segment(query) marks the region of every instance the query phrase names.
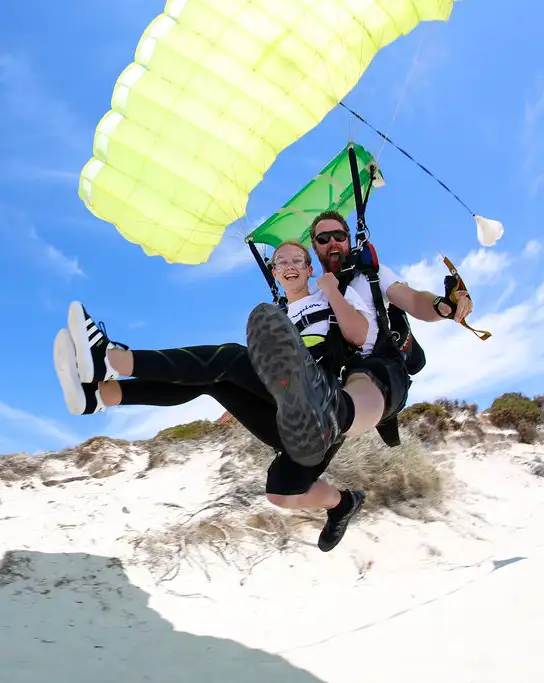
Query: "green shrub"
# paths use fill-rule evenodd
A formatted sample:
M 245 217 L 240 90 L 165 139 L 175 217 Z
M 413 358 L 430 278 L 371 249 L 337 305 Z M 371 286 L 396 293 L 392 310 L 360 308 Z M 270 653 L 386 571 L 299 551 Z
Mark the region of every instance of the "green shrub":
M 463 400 L 443 398 L 440 398 L 434 401 L 434 405 L 442 407 L 449 417 L 453 416 L 457 412 L 468 412 L 472 417 L 476 416 L 478 409 L 478 405 L 474 403 L 470 404 Z
M 421 402 L 413 404 L 402 411 L 399 416 L 400 421 L 406 424 L 407 423 L 419 418 L 424 417 L 433 422 L 439 422 L 443 420 L 447 420 L 448 415 L 444 406 L 427 402 Z
M 399 415 L 399 423 L 405 426 L 409 426 L 412 432 L 419 438 L 424 441 L 430 441 L 437 437 L 442 437 L 443 433 L 449 430 L 450 426 L 450 420 L 447 412 L 443 406 L 426 402 L 422 402 L 413 404 L 402 411 Z
M 172 427 L 163 430 L 156 435 L 155 439 L 172 441 L 195 440 L 207 435 L 225 430 L 225 425 L 220 425 L 207 420 L 198 420 L 193 422 Z
M 489 410 L 489 416 L 491 421 L 496 427 L 517 429 L 521 441 L 531 443 L 536 435 L 536 427 L 541 421 L 541 411 L 536 401 L 518 392 L 506 393 L 494 400 Z

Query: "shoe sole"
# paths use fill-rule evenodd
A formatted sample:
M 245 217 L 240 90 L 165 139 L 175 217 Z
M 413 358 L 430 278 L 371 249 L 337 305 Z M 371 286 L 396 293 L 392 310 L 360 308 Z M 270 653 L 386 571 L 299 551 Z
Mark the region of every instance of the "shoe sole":
M 303 466 L 315 466 L 323 460 L 327 446 L 325 429 L 322 419 L 323 411 L 315 390 L 315 362 L 307 350 L 298 332 L 287 316 L 276 307 L 270 304 L 259 304 L 249 316 L 247 327 L 247 340 L 250 359 L 256 372 L 265 386 L 275 399 L 277 406 L 276 420 L 280 437 L 286 451 L 291 459 Z
M 54 363 L 56 372 L 63 392 L 66 405 L 70 413 L 77 415 L 83 414 L 86 406 L 86 397 L 79 377 L 76 359 L 76 351 L 70 333 L 67 329 L 63 329 L 58 332 L 54 342 Z
M 335 548 L 341 541 L 346 533 L 350 523 L 353 518 L 363 505 L 365 503 L 366 497 L 365 493 L 363 492 L 362 496 L 357 504 L 346 519 L 339 537 L 335 541 L 332 545 L 330 544 L 322 544 L 321 537 L 318 540 L 318 548 L 323 552 L 329 552 Z
M 92 383 L 94 380 L 94 365 L 90 346 L 89 342 L 84 310 L 82 304 L 78 302 L 71 302 L 68 314 L 68 328 L 74 343 L 77 362 L 77 367 L 81 383 Z

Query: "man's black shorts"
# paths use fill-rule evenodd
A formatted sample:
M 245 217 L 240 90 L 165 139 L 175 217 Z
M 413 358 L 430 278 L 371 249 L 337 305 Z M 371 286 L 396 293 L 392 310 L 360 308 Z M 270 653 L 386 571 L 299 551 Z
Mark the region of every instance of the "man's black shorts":
M 329 449 L 324 460 L 318 465 L 310 467 L 305 467 L 291 460 L 289 456 L 283 452 L 276 456 L 269 467 L 266 485 L 266 493 L 280 495 L 300 495 L 306 493 L 322 474 L 326 470 L 334 456 L 339 449 L 339 445 Z
M 385 406 L 382 421 L 399 412 L 405 407 L 408 397 L 408 392 L 411 385 L 411 380 L 405 365 L 399 356 L 383 354 L 375 354 L 365 357 L 356 354 L 350 358 L 346 364 L 344 379 L 348 378 L 352 375 L 358 373 L 369 374 L 384 396 Z

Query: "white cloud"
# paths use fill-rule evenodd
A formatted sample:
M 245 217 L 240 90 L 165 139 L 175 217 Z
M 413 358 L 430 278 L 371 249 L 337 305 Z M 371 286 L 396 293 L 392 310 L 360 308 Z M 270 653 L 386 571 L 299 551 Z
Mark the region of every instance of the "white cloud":
M 416 289 L 426 291 L 436 291 L 439 284 L 443 282 L 444 277 L 447 273 L 445 270 L 444 265 L 440 257 L 437 257 L 431 264 L 425 259 L 415 264 L 404 266 L 400 269 L 401 278 L 407 281 L 410 286 Z
M 10 133 L 0 138 L 0 151 L 3 160 L 0 175 L 10 182 L 16 181 L 27 184 L 33 182 L 77 183 L 76 165 L 81 166 L 92 153 L 92 130 L 80 121 L 68 103 L 47 85 L 43 70 L 24 54 L 8 54 L 0 52 L 0 105 L 4 129 Z M 51 167 L 52 159 L 55 166 Z
M 527 257 L 534 257 L 538 255 L 542 250 L 542 243 L 537 240 L 530 240 L 526 245 L 524 250 L 523 255 Z
M 63 446 L 79 443 L 82 439 L 77 435 L 56 422 L 52 420 L 38 416 L 14 407 L 0 401 L 0 420 L 5 420 L 9 423 L 9 427 L 13 429 L 15 425 L 26 432 L 42 437 L 48 437 Z
M 4 243 L 14 257 L 25 261 L 29 260 L 42 267 L 47 267 L 65 278 L 78 277 L 86 277 L 76 258 L 68 256 L 59 249 L 40 236 L 33 225 L 22 212 L 0 205 L 0 233 L 2 233 Z
M 533 126 L 539 123 L 544 116 L 544 88 L 541 83 L 536 87 L 537 92 L 535 97 L 531 101 L 527 101 L 525 105 L 525 121 L 528 126 Z
M 136 320 L 128 324 L 129 329 L 139 329 L 144 327 L 147 325 L 147 321 L 143 320 Z
M 163 407 L 137 406 L 122 406 L 111 410 L 110 422 L 106 429 L 106 433 L 112 437 L 133 440 L 146 439 L 155 436 L 159 431 L 175 425 L 188 423 L 197 420 L 216 420 L 226 411 L 217 401 L 207 396 L 202 396 L 192 401 L 179 406 Z
M 249 246 L 245 241 L 245 236 L 251 232 L 263 219 L 259 219 L 244 232 L 240 227 L 232 226 L 226 230 L 222 240 L 212 253 L 208 262 L 194 266 L 188 266 L 182 269 L 177 269 L 172 278 L 176 280 L 194 280 L 203 278 L 208 280 L 214 277 L 218 277 L 233 271 L 246 269 L 251 266 L 257 267 L 254 257 L 251 252 Z M 257 244 L 256 247 L 261 255 L 265 254 L 267 245 Z
M 531 302 L 526 302 L 497 313 L 469 320 L 476 329 L 487 329 L 494 335 L 485 342 L 478 339 L 469 331 L 449 321 L 432 324 L 414 324 L 413 329 L 416 337 L 426 351 L 427 367 L 416 377 L 410 393 L 410 401 L 432 400 L 442 396 L 456 397 L 469 396 L 493 390 L 499 392 L 504 384 L 513 380 L 520 383 L 525 379 L 544 373 L 544 349 L 540 343 L 544 330 L 544 309 L 541 303 L 539 310 L 535 310 Z M 531 326 L 526 325 L 528 320 L 532 322 Z
M 11 131 L 15 135 L 38 142 L 42 145 L 46 140 L 60 142 L 74 150 L 79 150 L 88 145 L 87 136 L 67 103 L 48 90 L 39 74 L 35 72 L 34 68 L 27 56 L 10 54 L 0 54 L 0 102 L 2 103 L 4 116 L 9 112 L 15 124 Z
M 67 277 L 79 276 L 86 277 L 85 273 L 81 269 L 76 258 L 69 257 L 53 246 L 42 241 L 43 251 L 45 258 L 58 273 Z
M 518 287 L 518 283 L 514 278 L 510 278 L 509 282 L 503 289 L 502 293 L 496 301 L 494 306 L 493 311 L 497 311 L 501 309 L 511 297 Z
M 468 287 L 485 284 L 495 281 L 505 272 L 511 263 L 511 258 L 507 253 L 492 251 L 482 248 L 476 251 L 471 251 L 459 264 L 455 264 Z M 417 263 L 401 267 L 400 274 L 413 288 L 428 291 L 442 290 L 444 278 L 448 273 L 441 257 L 437 256 L 431 263 L 426 258 Z
M 8 173 L 11 180 L 15 179 L 27 182 L 32 181 L 42 181 L 52 183 L 72 185 L 77 187 L 79 181 L 80 173 L 73 171 L 36 166 L 19 160 L 10 161 L 9 167 L 5 172 L 6 176 Z
M 510 264 L 511 260 L 508 254 L 482 248 L 477 251 L 470 252 L 463 260 L 459 266 L 459 272 L 465 274 L 463 278 L 467 286 L 488 283 L 497 279 L 503 273 Z
M 535 85 L 533 96 L 526 101 L 522 131 L 522 142 L 524 149 L 524 168 L 528 180 L 527 184 L 530 194 L 534 195 L 538 193 L 544 185 L 544 166 L 542 160 L 544 156 L 544 83 L 541 77 Z

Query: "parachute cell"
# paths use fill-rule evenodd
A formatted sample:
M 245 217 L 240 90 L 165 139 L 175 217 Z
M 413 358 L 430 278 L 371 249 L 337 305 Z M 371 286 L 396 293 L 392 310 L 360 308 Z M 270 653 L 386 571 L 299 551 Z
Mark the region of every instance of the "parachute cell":
M 454 0 L 307 0 L 170 0 L 162 13 L 147 27 L 136 49 L 135 60 L 120 76 L 113 91 L 110 110 L 96 127 L 92 159 L 83 167 L 78 194 L 97 217 L 114 224 L 126 239 L 140 245 L 148 255 L 160 255 L 168 261 L 194 264 L 206 262 L 228 225 L 245 214 L 248 197 L 280 152 L 317 125 L 355 85 L 377 52 L 401 35 L 411 32 L 421 21 L 448 20 Z

